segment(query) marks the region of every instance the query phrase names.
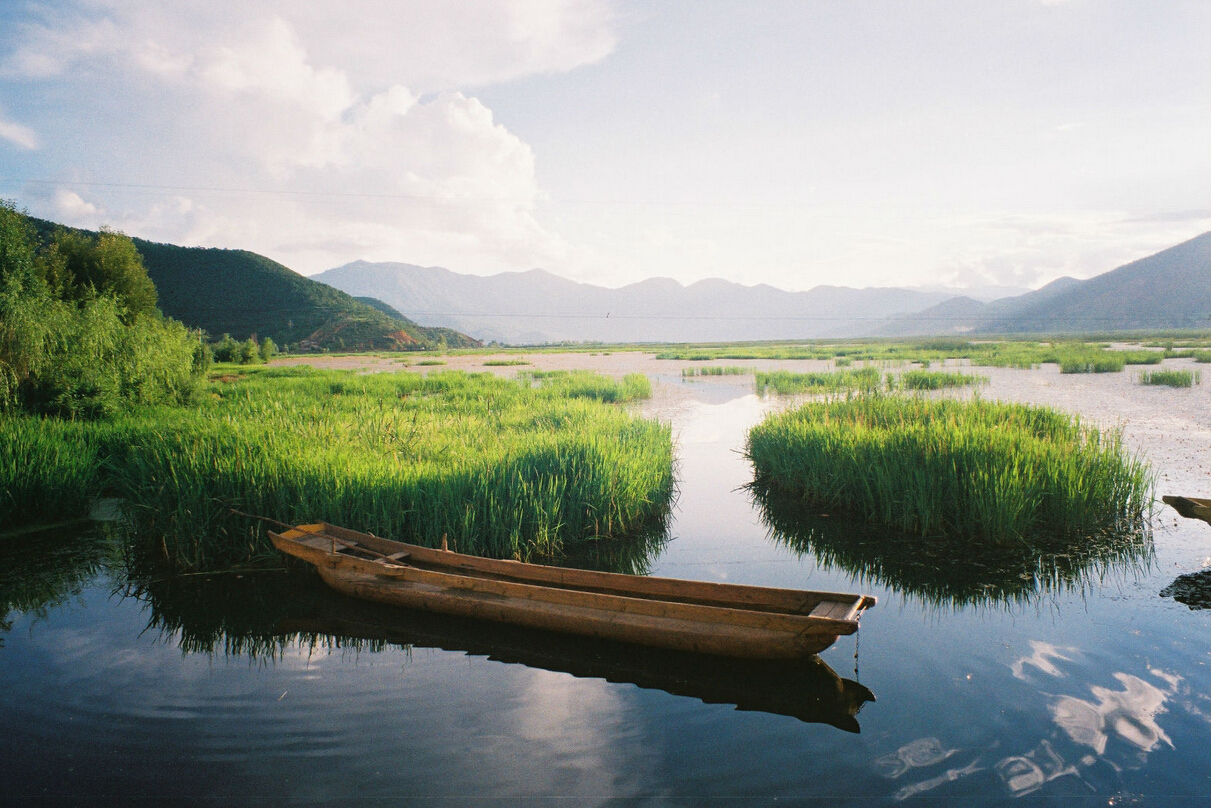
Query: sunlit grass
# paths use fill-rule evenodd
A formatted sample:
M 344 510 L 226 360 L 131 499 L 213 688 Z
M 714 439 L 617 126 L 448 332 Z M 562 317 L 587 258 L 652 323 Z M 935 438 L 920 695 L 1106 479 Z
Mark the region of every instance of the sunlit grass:
M 814 506 L 851 511 L 872 522 L 920 536 L 948 536 L 1004 542 L 1084 534 L 1139 519 L 1150 503 L 1151 473 L 1144 463 L 1124 450 L 1118 431 L 1102 432 L 1054 409 L 981 401 L 968 402 L 868 395 L 846 400 L 816 402 L 771 417 L 750 431 L 745 452 L 755 467 L 756 485 L 789 492 Z
M 44 501 L 78 498 L 104 483 L 125 498 L 142 542 L 182 567 L 211 568 L 271 554 L 262 524 L 231 514 L 231 508 L 291 523 L 327 521 L 434 547 L 446 536 L 454 549 L 502 557 L 556 557 L 576 542 L 633 534 L 664 518 L 673 488 L 670 427 L 632 416 L 602 400 L 631 400 L 644 393 L 637 379 L 618 381 L 570 373 L 535 386 L 482 374 L 442 372 L 423 377 L 415 373 L 361 375 L 304 368 L 270 368 L 211 385 L 198 408 L 151 408 L 72 434 L 59 422 L 17 419 L 26 446 L 49 442 L 40 456 L 52 457 L 56 441 L 97 461 L 68 464 L 93 474 L 79 480 L 57 470 L 21 489 L 2 481 L 23 498 L 7 506 L 21 512 Z M 0 472 L 18 481 L 21 463 L 9 463 Z

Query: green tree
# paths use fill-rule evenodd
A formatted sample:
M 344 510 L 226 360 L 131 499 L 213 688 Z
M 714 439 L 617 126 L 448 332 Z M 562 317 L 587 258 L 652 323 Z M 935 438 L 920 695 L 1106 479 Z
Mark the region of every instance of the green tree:
M 277 347 L 272 338 L 266 337 L 260 344 L 259 354 L 262 361 L 267 362 L 277 353 Z
M 112 296 L 124 307 L 123 321 L 129 324 L 142 315 L 149 315 L 156 311 L 157 293 L 132 240 L 122 233 L 103 228 L 95 238 L 77 232 L 61 230 L 56 233 L 41 259 L 42 273 L 49 285 L 63 297 L 80 301 L 97 296 Z
M 249 337 L 241 346 L 238 360 L 240 364 L 254 364 L 259 360 L 260 356 L 259 348 L 256 341 L 253 337 Z
M 224 333 L 221 339 L 213 345 L 213 359 L 218 362 L 229 363 L 233 363 L 239 361 L 239 355 L 241 344 L 234 339 L 229 333 Z
M 6 287 L 11 283 L 19 290 L 27 289 L 34 281 L 36 275 L 35 264 L 35 249 L 36 239 L 33 227 L 26 216 L 11 203 L 5 200 L 0 200 L 0 287 Z

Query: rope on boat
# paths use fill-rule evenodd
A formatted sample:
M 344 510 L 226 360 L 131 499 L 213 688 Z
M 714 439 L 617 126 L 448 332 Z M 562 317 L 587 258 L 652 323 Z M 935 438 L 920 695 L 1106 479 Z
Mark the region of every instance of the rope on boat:
M 229 512 L 235 515 L 261 521 L 272 524 L 280 528 L 291 529 L 295 526 L 271 518 L 242 512 L 230 507 Z

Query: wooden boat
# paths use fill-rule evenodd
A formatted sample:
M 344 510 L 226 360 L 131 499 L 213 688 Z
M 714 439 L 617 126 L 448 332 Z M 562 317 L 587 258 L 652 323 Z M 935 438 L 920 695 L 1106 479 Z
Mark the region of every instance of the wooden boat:
M 1211 499 L 1166 495 L 1162 497 L 1164 503 L 1170 505 L 1183 517 L 1198 519 L 1211 523 Z
M 326 584 L 347 595 L 404 607 L 677 650 L 754 659 L 789 659 L 809 656 L 830 647 L 838 637 L 856 632 L 860 612 L 876 603 L 873 596 L 807 591 L 637 576 L 553 567 L 477 557 L 397 542 L 323 523 L 297 526 L 282 533 L 268 533 L 277 548 L 314 565 Z

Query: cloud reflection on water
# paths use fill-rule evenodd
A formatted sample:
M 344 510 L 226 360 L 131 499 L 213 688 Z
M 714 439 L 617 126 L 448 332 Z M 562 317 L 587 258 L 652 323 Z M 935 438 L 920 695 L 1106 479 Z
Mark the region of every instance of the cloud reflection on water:
M 1162 742 L 1173 748 L 1173 743 L 1157 723 L 1157 716 L 1166 711 L 1165 703 L 1173 691 L 1162 689 L 1138 677 L 1120 672 L 1111 675 L 1122 685 L 1122 691 L 1098 686 L 1090 686 L 1094 700 L 1084 700 L 1069 696 L 1060 696 L 1051 706 L 1053 719 L 1075 743 L 1091 747 L 1098 756 L 1105 754 L 1109 738 L 1113 735 L 1148 753 Z
M 1020 658 L 1011 664 L 1012 673 L 1015 678 L 1025 681 L 1029 678 L 1025 670 L 1027 666 L 1033 667 L 1044 674 L 1055 677 L 1061 677 L 1065 675 L 1056 665 L 1054 661 L 1072 661 L 1072 657 L 1064 654 L 1075 654 L 1078 649 L 1070 647 L 1060 647 L 1041 641 L 1029 641 L 1033 652 L 1030 656 Z

